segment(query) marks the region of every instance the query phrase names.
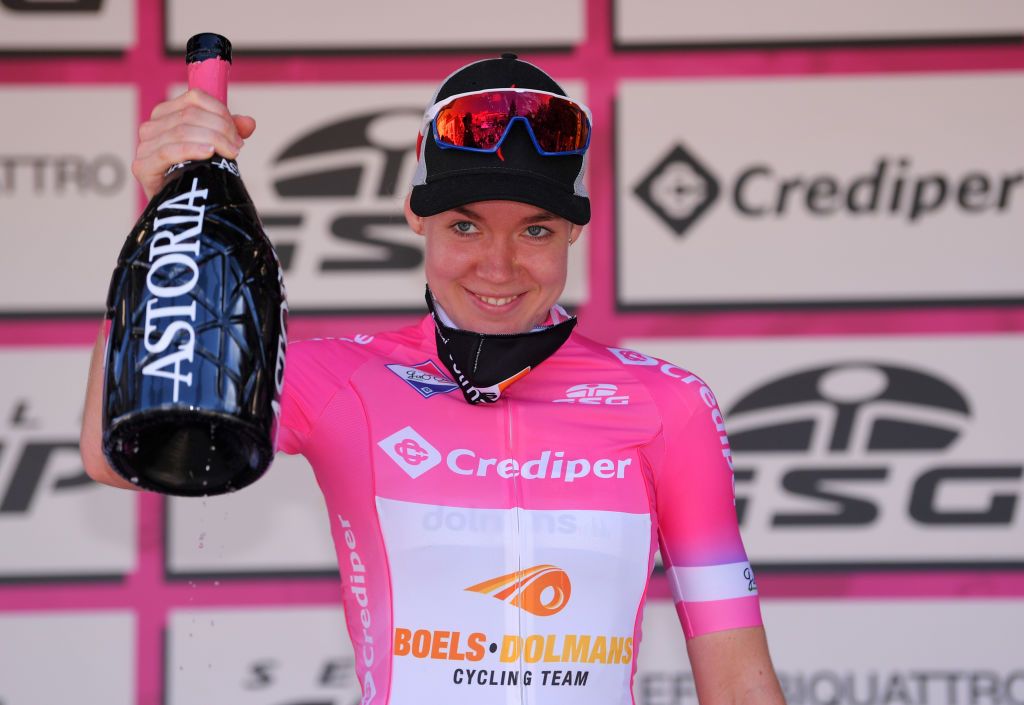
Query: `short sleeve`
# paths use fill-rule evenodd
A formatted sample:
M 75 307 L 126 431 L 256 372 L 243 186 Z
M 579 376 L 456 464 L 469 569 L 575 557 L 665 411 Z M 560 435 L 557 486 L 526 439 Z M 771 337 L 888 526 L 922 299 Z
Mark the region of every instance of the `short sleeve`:
M 326 401 L 324 397 L 328 380 L 318 373 L 318 362 L 315 341 L 299 341 L 290 343 L 286 353 L 286 362 L 283 387 L 280 399 L 280 414 L 277 441 L 277 449 L 287 454 L 297 454 L 303 452 L 303 447 L 313 425 L 317 414 Z
M 697 376 L 686 373 L 666 378 L 657 395 L 662 411 L 661 451 L 653 462 L 656 507 L 661 553 L 682 625 L 687 638 L 716 631 L 762 624 L 755 580 L 740 536 L 736 512 L 731 451 L 721 410 L 711 389 Z

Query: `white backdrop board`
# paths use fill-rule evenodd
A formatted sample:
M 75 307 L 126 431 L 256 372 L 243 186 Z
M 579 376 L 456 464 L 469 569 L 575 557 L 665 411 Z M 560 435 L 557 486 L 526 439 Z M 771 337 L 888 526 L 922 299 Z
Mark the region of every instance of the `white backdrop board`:
M 716 2 L 671 2 L 667 0 L 614 0 L 616 44 L 623 46 L 797 42 L 912 40 L 947 38 L 1004 37 L 1024 34 L 1024 7 L 1015 0 L 981 0 L 967 3 L 960 0 L 904 0 L 896 4 L 885 0 L 863 0 L 857 3 L 823 3 L 812 0 L 778 0 L 768 3 L 751 0 L 720 0 Z
M 136 492 L 101 487 L 85 475 L 78 449 L 80 418 L 90 351 L 84 348 L 0 348 L 0 557 L 0 580 L 33 578 L 52 579 L 115 577 L 131 574 L 136 564 Z
M 0 232 L 6 247 L 16 244 L 16 256 L 0 256 L 0 313 L 102 312 L 116 258 L 136 218 L 136 184 L 129 171 L 135 145 L 136 89 L 127 86 L 77 87 L 1 86 L 0 105 L 18 107 L 3 110 L 4 129 L 0 132 Z M 83 116 L 71 130 L 66 127 L 68 114 Z
M 279 705 L 285 703 L 315 703 L 319 705 L 353 705 L 360 700 L 352 650 L 339 604 L 337 608 L 322 607 L 239 609 L 209 609 L 173 610 L 169 619 L 167 650 L 165 655 L 166 705 L 193 705 L 197 703 L 231 703 L 235 705 Z
M 541 0 L 524 0 L 511 7 L 501 3 L 466 4 L 455 0 L 436 0 L 430 3 L 409 2 L 393 3 L 340 3 L 329 0 L 293 0 L 287 3 L 261 4 L 256 12 L 246 0 L 222 0 L 212 3 L 201 0 L 166 0 L 167 44 L 171 51 L 182 50 L 189 35 L 202 31 L 214 31 L 226 34 L 240 49 L 301 52 L 310 51 L 372 51 L 414 49 L 457 49 L 492 47 L 502 51 L 514 46 L 541 47 L 570 47 L 582 40 L 584 28 L 584 0 L 562 0 L 552 3 Z
M 135 43 L 135 2 L 131 0 L 0 0 L 0 52 L 41 52 L 45 53 L 92 52 L 118 52 L 126 50 Z
M 240 492 L 205 498 L 170 498 L 167 504 L 166 567 L 168 575 L 178 576 L 287 575 L 318 574 L 337 575 L 337 562 L 331 539 L 329 520 L 312 469 L 303 457 L 279 453 L 267 473 L 257 482 Z
M 1024 668 L 1018 640 L 1024 625 L 1024 604 L 1015 599 L 967 599 L 953 600 L 761 600 L 772 658 L 788 705 L 966 705 L 1012 705 L 1024 701 Z M 672 603 L 660 602 L 647 605 L 634 690 L 637 705 L 698 705 L 679 626 Z
M 1024 300 L 1022 221 L 1024 217 L 1024 139 L 1015 118 L 1024 108 L 1024 78 L 1011 72 L 711 80 L 633 80 L 622 83 L 616 132 L 619 217 L 617 232 L 618 303 L 624 308 L 750 307 Z
M 69 703 L 91 703 L 106 705 L 131 705 L 135 702 L 135 618 L 129 611 L 93 610 L 95 611 L 0 613 L 0 701 L 5 705 L 65 705 Z

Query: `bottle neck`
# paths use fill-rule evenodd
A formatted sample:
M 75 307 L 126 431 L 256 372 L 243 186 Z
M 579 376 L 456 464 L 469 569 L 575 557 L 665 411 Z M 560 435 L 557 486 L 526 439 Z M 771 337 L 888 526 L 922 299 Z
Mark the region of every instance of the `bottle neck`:
M 231 64 L 231 62 L 216 57 L 194 62 L 187 64 L 188 84 L 190 89 L 199 89 L 211 95 L 226 105 L 227 101 L 227 88 Z

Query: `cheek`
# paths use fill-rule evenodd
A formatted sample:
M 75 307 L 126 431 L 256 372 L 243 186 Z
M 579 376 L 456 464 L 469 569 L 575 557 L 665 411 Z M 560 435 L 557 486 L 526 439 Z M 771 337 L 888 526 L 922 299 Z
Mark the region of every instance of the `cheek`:
M 458 252 L 451 248 L 444 247 L 443 243 L 429 238 L 425 244 L 425 255 L 424 266 L 427 282 L 435 292 L 443 288 L 453 279 L 458 277 L 465 265 Z
M 538 282 L 550 287 L 560 287 L 564 286 L 567 274 L 568 257 L 566 253 L 559 253 L 559 255 L 552 257 L 547 257 L 537 265 L 534 271 L 536 272 L 535 276 Z

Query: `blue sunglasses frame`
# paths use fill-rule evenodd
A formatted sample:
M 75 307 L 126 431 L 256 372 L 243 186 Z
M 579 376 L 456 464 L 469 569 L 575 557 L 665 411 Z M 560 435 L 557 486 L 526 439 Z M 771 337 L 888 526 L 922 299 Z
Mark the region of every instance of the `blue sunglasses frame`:
M 495 153 L 499 150 L 511 131 L 514 124 L 518 121 L 523 122 L 533 144 L 538 153 L 543 156 L 561 156 L 582 155 L 588 150 L 592 135 L 592 123 L 590 110 L 582 104 L 560 95 L 538 90 L 516 89 L 494 89 L 454 95 L 430 107 L 424 116 L 430 123 L 435 143 L 439 148 L 479 153 Z M 550 152 L 543 150 L 539 144 L 529 120 L 526 116 L 515 116 L 510 120 L 498 142 L 492 148 L 477 148 L 449 144 L 442 141 L 437 129 L 436 118 L 442 108 L 456 99 L 465 96 L 495 92 L 539 93 L 553 96 L 567 101 L 577 106 L 582 110 L 587 123 L 587 137 L 584 146 L 578 150 Z

